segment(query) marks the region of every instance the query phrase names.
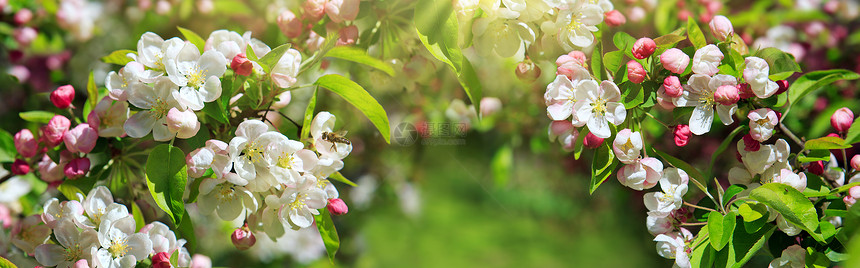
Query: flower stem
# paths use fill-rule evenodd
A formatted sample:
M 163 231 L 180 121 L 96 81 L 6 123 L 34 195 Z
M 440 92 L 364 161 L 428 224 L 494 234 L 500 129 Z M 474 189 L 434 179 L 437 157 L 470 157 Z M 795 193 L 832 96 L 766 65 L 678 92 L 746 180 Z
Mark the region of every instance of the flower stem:
M 804 143 L 794 134 L 790 130 L 786 128 L 782 122 L 779 122 L 779 127 L 782 132 L 800 146 L 803 147 L 804 145 Z
M 643 114 L 645 114 L 653 119 L 668 129 L 671 129 L 671 127 L 669 127 L 669 125 L 658 119 L 654 116 L 647 112 L 642 111 L 645 113 Z
M 683 204 L 688 206 L 691 207 L 698 209 L 706 210 L 708 211 L 717 212 L 717 211 L 713 209 L 700 206 L 692 204 L 686 201 L 685 200 Z

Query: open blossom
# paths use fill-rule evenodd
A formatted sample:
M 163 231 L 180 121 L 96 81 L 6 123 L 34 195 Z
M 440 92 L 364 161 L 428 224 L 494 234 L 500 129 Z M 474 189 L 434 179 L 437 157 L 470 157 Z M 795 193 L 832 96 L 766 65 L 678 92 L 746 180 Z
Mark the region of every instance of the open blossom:
M 296 78 L 301 65 L 302 58 L 300 53 L 294 49 L 289 49 L 278 61 L 272 68 L 271 73 L 272 80 L 279 88 L 287 88 L 292 86 L 297 82 Z
M 98 138 L 97 130 L 92 128 L 89 124 L 80 124 L 74 128 L 66 132 L 67 133 L 63 136 L 64 144 L 68 150 L 73 153 L 89 153 L 93 149 Z
M 750 131 L 750 134 L 756 141 L 763 142 L 767 140 L 772 136 L 774 128 L 778 123 L 778 119 L 776 113 L 772 110 L 768 108 L 761 108 L 752 111 L 748 114 Z
M 807 179 L 805 173 L 801 172 L 799 174 L 795 173 L 788 169 L 782 169 L 779 176 L 774 178 L 773 182 L 785 184 L 790 186 L 796 189 L 801 192 L 805 191 L 807 184 Z
M 332 143 L 323 137 L 323 133 L 327 132 L 330 133 L 334 132 L 336 117 L 328 112 L 324 111 L 318 113 L 313 119 L 311 127 L 311 134 L 314 139 L 314 145 L 317 151 L 321 154 L 321 158 L 327 158 L 339 161 L 347 156 L 351 152 L 353 148 L 351 143 L 349 144 L 341 142 Z
M 204 175 L 207 169 L 212 168 L 216 178 L 221 178 L 229 172 L 232 167 L 228 153 L 228 144 L 218 140 L 209 140 L 205 142 L 205 147 L 199 148 L 189 153 L 185 160 L 188 167 L 188 175 L 192 178 L 198 178 Z
M 688 230 L 681 228 L 679 232 L 664 234 L 660 234 L 655 237 L 654 241 L 657 242 L 657 251 L 660 256 L 669 259 L 675 259 L 675 266 L 681 268 L 689 268 L 691 266 L 687 243 L 692 241 L 694 237 Z
M 126 120 L 128 120 L 130 111 L 127 102 L 123 101 L 116 101 L 109 97 L 104 97 L 93 109 L 88 116 L 87 122 L 91 128 L 95 129 L 100 137 L 121 137 L 125 135 L 124 124 Z
M 32 215 L 21 220 L 13 229 L 11 235 L 11 243 L 26 253 L 32 253 L 35 251 L 36 247 L 49 241 L 51 233 L 51 229 L 48 225 L 43 224 L 39 215 Z
M 54 234 L 60 244 L 43 244 L 36 247 L 35 252 L 36 260 L 42 265 L 46 266 L 69 267 L 78 267 L 74 264 L 80 260 L 86 261 L 92 258 L 90 249 L 94 248 L 98 246 L 98 234 L 92 229 L 83 229 L 79 230 L 73 222 L 69 220 L 61 220 L 54 229 Z
M 81 203 L 75 200 L 64 201 L 60 202 L 57 198 L 52 198 L 45 203 L 41 217 L 42 221 L 48 226 L 52 228 L 56 228 L 58 223 L 62 221 L 79 222 L 83 220 L 84 209 Z
M 646 193 L 644 197 L 644 202 L 649 211 L 649 215 L 667 215 L 677 209 L 681 208 L 684 194 L 687 193 L 689 177 L 685 171 L 677 168 L 667 168 L 663 173 L 660 183 L 662 192 L 656 192 Z
M 39 177 L 44 181 L 50 183 L 58 182 L 63 179 L 64 175 L 64 171 L 63 170 L 66 163 L 62 163 L 58 164 L 52 161 L 48 155 L 44 155 L 42 159 L 38 164 L 38 169 L 41 176 Z
M 29 158 L 35 156 L 37 152 L 38 148 L 38 142 L 35 138 L 32 132 L 28 129 L 23 129 L 14 135 L 14 144 L 17 150 L 22 157 Z
M 128 216 L 115 220 L 106 220 L 101 222 L 98 229 L 98 241 L 101 246 L 96 253 L 94 259 L 98 266 L 110 268 L 117 267 L 129 267 L 134 265 L 137 261 L 146 259 L 152 251 L 152 242 L 146 234 L 140 233 L 135 233 L 135 218 Z
M 664 68 L 674 73 L 679 74 L 683 74 L 690 62 L 689 56 L 679 49 L 675 48 L 671 48 L 663 52 L 660 56 L 660 60 Z
M 571 75 L 572 79 L 569 79 L 568 76 L 558 75 L 554 81 L 548 85 L 544 96 L 547 104 L 547 115 L 553 120 L 567 120 L 572 116 L 571 122 L 578 127 L 582 126 L 587 122 L 577 119 L 574 107 L 577 101 L 576 97 L 576 93 L 580 88 L 597 83 L 589 78 L 588 71 L 581 67 L 572 67 L 573 71 Z
M 743 71 L 743 78 L 750 86 L 754 94 L 759 98 L 766 98 L 772 96 L 779 88 L 777 83 L 769 79 L 769 68 L 768 64 L 764 59 L 756 57 L 747 57 L 745 60 L 745 68 Z
M 327 203 L 325 192 L 316 186 L 318 180 L 312 176 L 306 175 L 299 178 L 295 187 L 290 187 L 286 188 L 280 198 L 281 207 L 279 213 L 282 218 L 288 219 L 290 224 L 299 228 L 305 228 L 310 227 L 314 220 L 313 216 L 319 214 L 318 209 L 325 208 Z
M 613 143 L 613 151 L 615 152 L 615 156 L 623 163 L 630 164 L 638 159 L 643 146 L 643 141 L 640 132 L 633 132 L 629 129 L 623 129 L 617 133 L 616 137 Z
M 147 72 L 142 64 L 135 61 L 133 61 L 126 64 L 119 72 L 112 71 L 105 77 L 105 85 L 108 89 L 110 98 L 120 101 L 126 101 L 127 99 L 131 84 L 140 82 L 141 78 L 149 80 L 148 79 L 151 74 Z
M 586 122 L 589 131 L 599 138 L 606 138 L 610 137 L 611 133 L 608 123 L 619 125 L 625 121 L 626 115 L 626 110 L 623 104 L 619 103 L 620 99 L 620 91 L 616 85 L 610 81 L 604 81 L 598 86 L 596 81 L 592 80 L 585 80 L 573 94 L 577 101 L 574 105 L 574 109 L 578 120 Z
M 142 35 L 137 44 L 137 56 L 136 61 L 149 68 L 139 75 L 140 80 L 146 82 L 152 82 L 156 78 L 164 74 L 166 62 L 172 61 L 178 55 L 180 50 L 184 47 L 185 43 L 184 41 L 176 37 L 166 40 L 166 41 L 156 34 L 151 32 L 147 32 Z
M 535 32 L 528 24 L 514 19 L 501 17 L 486 17 L 477 19 L 474 23 L 472 29 L 473 35 L 475 36 L 476 44 L 485 51 L 495 51 L 496 54 L 502 57 L 514 57 L 518 52 L 523 51 L 531 44 L 535 42 L 536 36 Z
M 152 132 L 154 140 L 159 141 L 168 141 L 176 135 L 170 132 L 166 124 L 166 117 L 171 108 L 181 107 L 171 92 L 176 92 L 176 85 L 165 77 L 161 77 L 155 82 L 154 87 L 141 83 L 134 85 L 131 95 L 129 97 L 129 102 L 136 107 L 143 109 L 130 117 L 124 124 L 124 128 L 128 136 L 135 138 L 141 138 Z
M 630 164 L 626 165 L 619 169 L 617 175 L 619 182 L 623 185 L 635 190 L 640 190 L 649 189 L 656 185 L 663 175 L 663 164 L 655 158 L 649 157 L 637 160 Z
M 247 45 L 242 35 L 240 35 L 236 32 L 221 29 L 223 30 L 214 30 L 209 36 L 206 41 L 204 48 L 205 51 L 214 50 L 221 53 L 226 61 L 232 60 L 237 55 L 244 52 L 246 49 Z
M 269 182 L 274 180 L 271 176 L 269 169 L 270 164 L 267 160 L 273 143 L 286 138 L 283 134 L 269 130 L 269 126 L 258 120 L 246 120 L 240 124 L 235 132 L 236 136 L 230 141 L 228 149 L 231 163 L 239 179 L 240 180 L 231 182 L 241 186 L 246 186 L 251 182 L 253 187 L 259 183 L 252 181 L 259 180 Z M 262 185 L 268 185 L 272 183 L 266 183 Z
M 718 114 L 723 124 L 728 125 L 734 122 L 732 116 L 734 112 L 737 108 L 737 104 L 725 105 L 716 102 L 714 98 L 714 94 L 720 86 L 731 85 L 733 86 L 737 84 L 737 80 L 733 77 L 728 75 L 717 75 L 712 78 L 710 76 L 699 74 L 693 74 L 688 82 L 689 87 L 684 92 L 682 96 L 674 100 L 675 106 L 691 106 L 695 107 L 689 122 L 690 131 L 694 134 L 701 135 L 709 132 L 714 119 L 714 109 L 716 108 Z
M 603 21 L 603 9 L 598 5 L 591 4 L 585 1 L 565 1 L 568 3 L 561 5 L 564 6 L 559 12 L 555 25 L 558 30 L 557 37 L 563 48 L 569 51 L 574 49 L 574 47 L 587 47 L 594 43 L 594 36 L 592 32 L 596 32 L 599 28 L 595 27 Z
M 216 214 L 223 220 L 228 221 L 232 221 L 240 218 L 244 218 L 247 212 L 252 212 L 257 210 L 258 204 L 252 193 L 244 187 L 236 185 L 227 180 L 234 181 L 239 178 L 230 178 L 239 176 L 234 173 L 229 173 L 222 178 L 205 178 L 201 183 L 199 189 L 199 198 L 197 203 L 201 213 L 208 215 Z
M 129 214 L 128 209 L 123 205 L 114 202 L 113 198 L 109 190 L 104 186 L 99 186 L 92 189 L 87 195 L 82 203 L 85 212 L 87 217 L 83 221 L 79 221 L 80 225 L 92 228 L 99 228 L 104 221 L 115 221 L 128 216 Z
M 340 23 L 344 21 L 348 21 L 355 20 L 359 12 L 359 8 L 360 0 L 329 0 L 325 5 L 325 12 L 334 23 Z
M 174 59 L 165 62 L 166 71 L 171 81 L 181 88 L 180 90 L 172 92 L 173 97 L 177 100 L 183 109 L 201 110 L 206 102 L 211 102 L 219 98 L 222 92 L 221 83 L 219 77 L 225 73 L 227 62 L 223 53 L 214 50 L 210 50 L 205 52 L 201 55 L 197 47 L 187 42 Z
M 702 74 L 710 76 L 714 76 L 719 70 L 718 67 L 720 63 L 724 56 L 717 46 L 712 44 L 710 44 L 697 50 L 694 55 L 693 60 L 692 71 L 697 74 Z

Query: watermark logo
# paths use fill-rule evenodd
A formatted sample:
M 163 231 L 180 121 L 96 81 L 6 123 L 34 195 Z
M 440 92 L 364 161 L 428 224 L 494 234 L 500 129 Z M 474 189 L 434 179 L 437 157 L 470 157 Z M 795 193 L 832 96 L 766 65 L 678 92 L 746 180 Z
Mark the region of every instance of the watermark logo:
M 395 127 L 392 133 L 392 137 L 395 143 L 396 144 L 402 146 L 410 146 L 414 144 L 418 138 L 419 135 L 417 130 L 413 124 L 406 122 L 402 122 Z
M 464 145 L 467 131 L 468 133 L 469 125 L 465 123 L 433 122 L 424 122 L 420 123 L 416 126 L 407 122 L 402 122 L 396 126 L 392 132 L 392 137 L 395 144 L 402 146 L 410 146 L 416 143 L 421 138 L 421 145 Z

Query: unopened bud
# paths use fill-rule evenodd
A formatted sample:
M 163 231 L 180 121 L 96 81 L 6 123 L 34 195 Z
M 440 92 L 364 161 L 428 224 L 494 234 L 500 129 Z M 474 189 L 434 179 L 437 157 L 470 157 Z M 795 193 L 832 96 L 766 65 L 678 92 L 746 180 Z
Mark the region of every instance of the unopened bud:
M 663 85 L 666 95 L 675 98 L 680 97 L 683 93 L 683 88 L 679 79 L 677 76 L 669 76 L 664 79 Z
M 656 50 L 656 43 L 650 38 L 644 37 L 637 40 L 634 44 L 632 50 L 634 57 L 638 59 L 644 59 L 652 55 Z
M 25 161 L 21 159 L 16 159 L 13 163 L 11 167 L 11 170 L 13 174 L 20 175 L 25 175 L 29 173 L 30 172 L 30 168 L 29 164 Z
M 613 10 L 609 11 L 604 14 L 606 24 L 611 27 L 615 27 L 620 26 L 626 23 L 626 19 L 624 15 L 620 12 L 617 10 Z
M 738 90 L 736 86 L 732 85 L 725 85 L 718 87 L 714 94 L 714 100 L 719 103 L 723 105 L 730 105 L 734 104 L 738 102 L 740 98 Z
M 725 41 L 728 37 L 734 33 L 732 24 L 729 19 L 721 15 L 713 17 L 709 24 L 711 31 L 717 39 L 721 41 Z
M 195 113 L 191 110 L 179 111 L 176 107 L 169 109 L 166 120 L 167 127 L 170 132 L 175 133 L 178 138 L 187 139 L 196 135 L 200 128 L 200 123 Z
M 813 161 L 815 162 L 810 162 L 806 169 L 809 172 L 820 176 L 825 173 L 823 172 L 825 171 L 823 161 Z
M 672 48 L 667 50 L 660 55 L 660 60 L 664 68 L 674 73 L 679 74 L 684 73 L 690 62 L 690 57 L 678 48 Z
M 59 87 L 50 94 L 50 99 L 53 104 L 57 107 L 61 109 L 65 109 L 71 106 L 72 101 L 73 101 L 75 96 L 75 92 L 74 88 L 70 85 L 65 85 Z
M 303 26 L 301 21 L 294 13 L 289 10 L 284 10 L 277 18 L 277 24 L 283 34 L 289 38 L 296 38 L 300 36 L 303 32 Z
M 757 151 L 759 150 L 761 146 L 760 142 L 759 142 L 753 138 L 749 133 L 742 137 L 744 144 L 745 148 L 743 149 L 746 151 Z
M 629 81 L 638 84 L 643 82 L 647 78 L 647 74 L 643 66 L 638 62 L 634 60 L 630 60 L 627 64 L 627 69 L 628 77 Z
M 334 198 L 336 199 L 329 199 L 328 202 L 327 208 L 329 212 L 333 215 L 343 215 L 347 213 L 348 211 L 348 207 L 343 200 L 339 198 Z
M 245 226 L 235 229 L 231 236 L 231 239 L 235 247 L 240 250 L 245 250 L 250 248 L 256 243 L 256 239 L 253 233 L 248 229 L 247 224 Z
M 85 157 L 83 158 L 77 158 L 72 160 L 67 163 L 63 169 L 64 174 L 70 179 L 77 179 L 86 175 L 90 168 L 90 160 Z
M 830 119 L 832 127 L 839 132 L 846 132 L 852 125 L 854 120 L 854 116 L 852 111 L 846 107 L 843 107 L 834 112 Z
M 240 53 L 235 56 L 232 60 L 230 66 L 233 71 L 238 75 L 247 76 L 251 75 L 253 70 L 253 66 L 252 62 L 248 59 L 244 53 Z
M 520 80 L 528 82 L 532 82 L 536 80 L 541 74 L 541 69 L 529 59 L 527 59 L 519 63 L 516 68 L 516 75 Z
M 17 150 L 23 157 L 28 158 L 35 156 L 38 151 L 38 142 L 35 138 L 32 132 L 28 129 L 23 129 L 14 135 L 14 144 Z
M 755 97 L 755 93 L 752 90 L 750 84 L 746 83 L 743 83 L 738 85 L 738 92 L 740 99 L 747 99 L 753 97 Z
M 685 146 L 688 144 L 689 140 L 692 136 L 692 132 L 690 130 L 688 125 L 676 125 L 673 130 L 675 145 L 681 147 Z
M 604 139 L 596 136 L 590 132 L 586 135 L 586 136 L 583 141 L 583 145 L 587 148 L 594 149 L 599 147 L 604 141 Z
M 66 132 L 67 133 L 62 137 L 66 147 L 71 153 L 89 153 L 95 146 L 98 136 L 98 131 L 87 124 L 81 124 Z
M 789 85 L 788 81 L 784 80 L 779 80 L 775 82 L 778 84 L 778 89 L 774 95 L 778 95 L 783 93 L 787 91 L 789 87 Z
M 170 257 L 167 252 L 160 252 L 155 254 L 152 258 L 152 267 L 155 268 L 168 268 L 172 267 L 171 263 L 170 262 Z
M 850 163 L 851 167 L 855 170 L 860 170 L 860 155 L 854 155 L 851 159 Z

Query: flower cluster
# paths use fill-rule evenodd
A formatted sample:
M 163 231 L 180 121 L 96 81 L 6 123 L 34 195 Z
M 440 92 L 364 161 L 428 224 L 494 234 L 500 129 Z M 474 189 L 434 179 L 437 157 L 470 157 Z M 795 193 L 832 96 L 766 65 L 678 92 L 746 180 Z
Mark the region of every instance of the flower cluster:
M 191 267 L 192 258 L 184 247 L 185 239 L 178 239 L 169 227 L 159 222 L 152 222 L 137 230 L 138 224 L 125 205 L 119 203 L 115 203 L 110 191 L 104 186 L 97 186 L 85 196 L 78 193 L 77 200 L 60 201 L 56 198 L 48 200 L 41 215 L 34 215 L 25 219 L 13 234 L 13 243 L 19 248 L 28 253 L 33 254 L 40 265 L 62 267 L 133 267 L 139 262 L 148 260 L 156 267 Z
M 319 112 L 309 127 L 313 140 L 307 149 L 302 142 L 292 140 L 258 120 L 246 120 L 239 125 L 234 138 L 227 143 L 217 140 L 208 140 L 205 147 L 192 151 L 186 158 L 190 178 L 200 177 L 211 168 L 214 177 L 204 177 L 200 185 L 199 208 L 203 214 L 214 214 L 226 221 L 244 220 L 247 226 L 239 229 L 233 235 L 234 244 L 246 248 L 253 245 L 253 236 L 247 231 L 264 232 L 274 240 L 284 235 L 286 228 L 296 229 L 310 227 L 314 222 L 314 216 L 319 214 L 319 210 L 327 207 L 332 214 L 339 215 L 347 212 L 348 208 L 339 197 L 338 191 L 328 178 L 343 167 L 343 160 L 352 150 L 352 146 L 346 139 L 334 133 L 335 116 L 327 112 Z

